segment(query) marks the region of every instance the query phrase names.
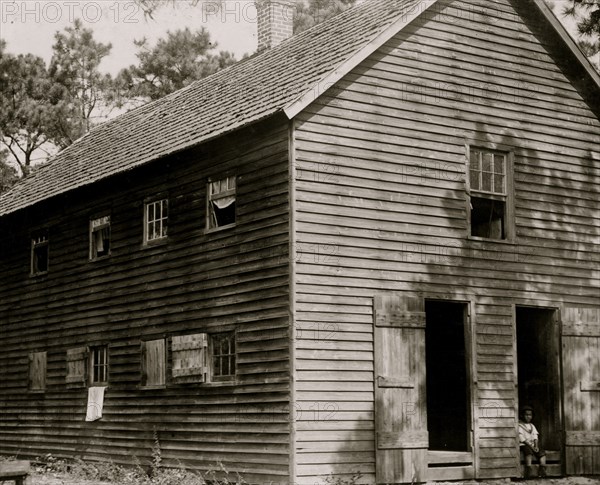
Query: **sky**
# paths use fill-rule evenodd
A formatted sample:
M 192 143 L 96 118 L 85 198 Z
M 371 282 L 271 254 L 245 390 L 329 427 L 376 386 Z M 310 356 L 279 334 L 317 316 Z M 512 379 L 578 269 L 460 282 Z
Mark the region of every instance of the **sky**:
M 33 53 L 49 61 L 55 32 L 70 26 L 75 18 L 81 19 L 85 27 L 93 29 L 95 40 L 113 45 L 111 54 L 104 59 L 100 67 L 101 71 L 116 74 L 119 70 L 136 62 L 134 39 L 147 38 L 152 45 L 169 30 L 189 27 L 193 30 L 204 26 L 210 31 L 212 40 L 217 42 L 217 50 L 233 51 L 238 59 L 246 53 L 253 53 L 256 49 L 256 10 L 252 0 L 227 0 L 217 13 L 216 3 L 206 2 L 204 9 L 194 4 L 193 0 L 175 0 L 175 7 L 162 7 L 150 20 L 133 0 L 0 0 L 0 38 L 7 41 L 7 51 L 17 54 Z

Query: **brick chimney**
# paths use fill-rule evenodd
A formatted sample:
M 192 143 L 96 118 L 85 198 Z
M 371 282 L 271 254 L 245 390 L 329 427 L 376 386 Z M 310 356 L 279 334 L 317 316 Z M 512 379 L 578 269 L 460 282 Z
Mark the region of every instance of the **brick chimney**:
M 293 19 L 295 11 L 295 3 L 291 0 L 256 0 L 258 41 L 258 52 L 275 47 L 282 42 L 292 36 L 293 32 Z

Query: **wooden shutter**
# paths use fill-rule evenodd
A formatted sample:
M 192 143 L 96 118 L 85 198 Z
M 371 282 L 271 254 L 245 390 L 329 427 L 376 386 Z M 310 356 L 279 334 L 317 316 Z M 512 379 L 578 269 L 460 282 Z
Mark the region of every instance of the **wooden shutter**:
M 600 308 L 581 308 L 569 307 L 564 309 L 562 316 L 562 358 L 564 398 L 565 446 L 566 474 L 600 474 Z
M 142 386 L 154 387 L 159 386 L 164 386 L 166 382 L 166 348 L 164 339 L 155 340 L 142 342 Z
M 66 360 L 67 366 L 66 383 L 68 387 L 81 387 L 86 385 L 86 366 L 88 351 L 87 347 L 80 347 L 67 350 Z
M 427 457 L 428 439 L 426 409 L 425 352 L 425 323 L 424 302 L 422 298 L 412 295 L 377 295 L 374 300 L 375 404 L 376 449 L 376 483 L 408 483 L 425 481 L 427 468 Z
M 207 373 L 207 347 L 208 343 L 207 334 L 203 333 L 188 335 L 172 337 L 172 373 L 173 377 L 178 379 L 178 382 L 205 382 Z
M 33 391 L 41 391 L 45 390 L 46 386 L 47 358 L 47 352 L 37 352 L 29 354 L 29 389 Z

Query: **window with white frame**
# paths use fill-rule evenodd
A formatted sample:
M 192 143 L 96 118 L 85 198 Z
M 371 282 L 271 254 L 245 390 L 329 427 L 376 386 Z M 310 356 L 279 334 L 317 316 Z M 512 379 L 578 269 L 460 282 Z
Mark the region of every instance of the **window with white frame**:
M 110 214 L 102 217 L 96 218 L 90 220 L 90 259 L 93 260 L 108 256 L 110 255 L 110 232 L 111 219 Z
M 475 147 L 470 147 L 469 162 L 469 223 L 471 236 L 499 240 L 509 239 L 512 220 L 510 193 L 511 175 L 510 170 L 511 166 L 509 153 Z
M 207 191 L 207 230 L 231 226 L 236 222 L 236 177 L 227 177 L 222 179 L 214 181 L 209 181 Z
M 43 231 L 32 236 L 31 243 L 31 275 L 37 275 L 48 272 L 49 264 L 49 246 L 48 233 L 47 231 Z
M 167 237 L 168 207 L 168 199 L 160 199 L 145 204 L 144 225 L 144 242 L 147 243 L 163 239 Z
M 236 359 L 235 332 L 225 332 L 227 333 L 210 334 L 211 370 L 212 381 L 217 381 L 234 380 L 236 373 Z
M 90 371 L 89 380 L 90 386 L 108 385 L 108 379 L 109 364 L 108 359 L 108 347 L 104 345 L 102 346 L 98 346 L 90 347 L 89 354 L 89 373 Z

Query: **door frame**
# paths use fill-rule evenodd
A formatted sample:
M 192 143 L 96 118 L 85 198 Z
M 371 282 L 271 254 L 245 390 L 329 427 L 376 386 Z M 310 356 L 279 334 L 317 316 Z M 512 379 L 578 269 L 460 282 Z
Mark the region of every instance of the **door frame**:
M 518 364 L 517 331 L 517 307 L 536 310 L 553 312 L 552 322 L 556 327 L 555 331 L 557 354 L 557 358 L 556 367 L 558 372 L 557 379 L 557 388 L 558 398 L 556 402 L 558 415 L 560 439 L 560 451 L 561 469 L 564 473 L 565 454 L 564 431 L 564 400 L 563 383 L 562 360 L 562 306 L 543 305 L 533 304 L 522 304 L 512 303 L 513 335 L 513 376 L 515 388 L 515 403 L 514 407 L 515 419 L 515 436 L 518 441 L 519 405 L 519 398 L 518 377 L 519 373 Z M 517 470 L 521 470 L 520 450 L 518 447 L 515 458 Z

